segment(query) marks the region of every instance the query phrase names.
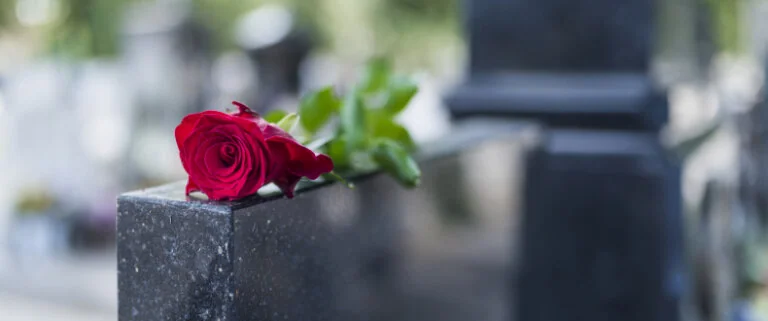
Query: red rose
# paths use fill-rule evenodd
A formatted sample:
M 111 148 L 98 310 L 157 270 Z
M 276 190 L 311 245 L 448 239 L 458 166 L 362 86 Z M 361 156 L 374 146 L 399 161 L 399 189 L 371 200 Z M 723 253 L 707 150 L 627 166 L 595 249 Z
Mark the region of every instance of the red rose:
M 285 131 L 265 121 L 243 104 L 232 102 L 239 107 L 239 111 L 233 115 L 215 111 L 209 111 L 188 115 L 176 129 L 175 134 L 183 166 L 189 176 L 186 193 L 199 190 L 214 200 L 229 200 L 241 198 L 255 193 L 266 183 L 273 182 L 289 197 L 293 197 L 293 191 L 301 176 L 316 180 L 321 174 L 329 172 L 333 169 L 333 164 L 328 156 L 317 154 L 298 143 Z

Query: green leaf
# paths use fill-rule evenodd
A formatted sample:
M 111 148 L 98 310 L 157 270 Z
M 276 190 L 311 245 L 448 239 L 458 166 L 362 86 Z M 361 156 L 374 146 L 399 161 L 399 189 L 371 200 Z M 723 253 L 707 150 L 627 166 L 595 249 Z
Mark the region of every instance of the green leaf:
M 291 133 L 295 127 L 299 120 L 299 116 L 295 113 L 289 113 L 280 120 L 276 125 L 287 133 Z
M 346 148 L 349 152 L 363 148 L 366 142 L 366 122 L 365 109 L 359 96 L 359 95 L 353 92 L 347 97 L 342 106 L 340 112 L 340 122 L 342 134 L 346 141 Z
M 341 103 L 340 99 L 336 97 L 332 87 L 327 87 L 311 93 L 303 97 L 299 107 L 300 120 L 304 129 L 311 133 L 315 133 L 326 123 L 333 113 L 339 110 Z
M 376 170 L 380 168 L 380 167 L 373 158 L 371 151 L 365 150 L 361 150 L 359 151 L 354 151 L 349 154 L 349 167 L 353 170 L 357 172 L 371 172 Z
M 388 60 L 380 58 L 373 59 L 367 64 L 361 80 L 359 84 L 359 89 L 363 92 L 368 93 L 384 89 L 388 84 L 391 73 L 391 66 Z
M 388 114 L 395 115 L 405 109 L 405 108 L 418 91 L 418 86 L 413 80 L 406 78 L 399 78 L 393 80 L 389 85 L 387 99 L 383 108 Z
M 398 180 L 403 185 L 407 187 L 414 187 L 420 185 L 421 172 L 418 165 L 405 149 L 394 141 L 387 139 L 382 139 L 377 141 L 372 154 L 374 161 L 383 169 Z
M 282 110 L 274 110 L 269 112 L 265 115 L 263 119 L 270 123 L 275 124 L 284 118 L 288 113 Z
M 370 113 L 368 119 L 370 126 L 370 133 L 373 138 L 388 138 L 398 143 L 407 150 L 414 150 L 416 146 L 408 130 L 401 125 L 396 123 L 393 119 L 382 113 Z
M 349 165 L 349 154 L 347 151 L 347 145 L 345 137 L 337 137 L 326 144 L 326 154 L 332 159 L 335 168 L 340 169 L 347 168 Z

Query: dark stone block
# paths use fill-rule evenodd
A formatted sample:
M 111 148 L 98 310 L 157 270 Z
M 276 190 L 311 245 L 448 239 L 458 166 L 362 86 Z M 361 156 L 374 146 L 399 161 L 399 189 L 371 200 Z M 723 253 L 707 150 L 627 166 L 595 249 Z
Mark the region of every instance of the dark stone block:
M 234 230 L 230 210 L 226 207 L 197 202 L 180 203 L 172 201 L 169 195 L 183 193 L 183 183 L 154 190 L 151 194 L 130 194 L 122 196 L 118 202 L 118 259 L 119 315 L 121 320 L 235 320 L 233 307 L 235 294 L 232 258 L 233 246 L 232 238 Z
M 472 74 L 516 71 L 535 72 L 644 72 L 648 70 L 653 48 L 655 12 L 653 0 L 466 0 L 468 5 L 467 27 L 470 41 L 470 65 Z
M 649 77 L 643 74 L 618 74 L 614 73 L 598 74 L 532 74 L 508 73 L 510 74 L 478 75 L 459 88 L 447 99 L 454 117 L 460 117 L 481 115 L 492 116 L 508 116 L 523 117 L 537 120 L 551 126 L 604 129 L 649 130 L 659 130 L 667 121 L 668 102 L 665 93 L 657 89 Z
M 459 130 L 444 143 L 424 147 L 422 186 L 413 190 L 402 188 L 389 176 L 374 175 L 359 179 L 352 190 L 338 184 L 309 185 L 301 188 L 293 200 L 269 192 L 237 202 L 211 202 L 183 196 L 183 183 L 125 194 L 118 200 L 119 321 L 166 320 L 427 320 L 506 320 L 511 302 L 506 284 L 511 266 L 514 222 L 517 205 L 514 196 L 520 178 L 519 163 L 523 158 L 525 136 L 519 127 L 494 126 L 484 123 L 469 130 Z M 481 162 L 492 166 L 478 167 Z
M 623 132 L 556 130 L 530 155 L 526 193 L 521 262 L 517 283 L 518 320 L 579 320 L 592 321 L 613 320 L 662 321 L 678 319 L 678 304 L 683 287 L 680 178 L 679 165 L 667 158 L 655 135 Z
M 457 117 L 476 116 L 508 116 L 529 118 L 556 127 L 658 131 L 667 119 L 666 93 L 655 88 L 649 73 L 653 50 L 655 21 L 653 0 L 465 0 L 467 7 L 466 26 L 470 43 L 470 67 L 468 81 L 448 97 L 447 102 L 453 115 Z

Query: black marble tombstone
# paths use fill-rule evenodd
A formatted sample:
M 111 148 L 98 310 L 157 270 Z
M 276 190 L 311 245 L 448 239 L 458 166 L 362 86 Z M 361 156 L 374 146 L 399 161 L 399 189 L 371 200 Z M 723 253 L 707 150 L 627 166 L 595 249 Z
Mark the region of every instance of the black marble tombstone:
M 355 190 L 339 184 L 318 184 L 301 187 L 294 199 L 287 199 L 274 192 L 265 191 L 259 196 L 235 202 L 209 202 L 194 196 L 184 197 L 183 182 L 122 195 L 118 201 L 118 276 L 120 321 L 235 320 L 346 320 L 453 321 L 474 320 L 503 321 L 508 319 L 511 300 L 505 282 L 513 265 L 513 239 L 518 201 L 513 196 L 522 180 L 521 171 L 527 147 L 528 127 L 484 124 L 464 125 L 443 142 L 424 147 L 421 159 L 423 174 L 421 187 L 407 190 L 386 175 L 368 175 L 357 180 Z
M 467 27 L 470 46 L 470 68 L 468 80 L 447 99 L 455 118 L 483 115 L 521 117 L 531 119 L 549 126 L 540 146 L 528 161 L 520 268 L 515 278 L 516 320 L 525 321 L 551 320 L 678 320 L 677 302 L 684 287 L 681 244 L 679 164 L 668 158 L 658 139 L 658 132 L 667 120 L 667 97 L 649 75 L 654 41 L 654 0 L 467 0 Z

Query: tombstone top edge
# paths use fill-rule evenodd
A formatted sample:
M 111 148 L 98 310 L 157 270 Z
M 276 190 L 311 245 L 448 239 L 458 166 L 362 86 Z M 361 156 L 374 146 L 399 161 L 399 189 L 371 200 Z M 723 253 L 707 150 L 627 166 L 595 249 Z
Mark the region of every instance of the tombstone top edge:
M 259 190 L 258 194 L 234 201 L 210 201 L 202 193 L 194 193 L 190 196 L 185 195 L 185 189 L 186 181 L 179 181 L 163 185 L 124 193 L 118 197 L 118 204 L 127 203 L 146 203 L 192 210 L 199 210 L 224 214 L 230 214 L 234 211 L 279 199 L 286 197 L 276 187 L 270 184 Z M 456 154 L 461 151 L 474 146 L 481 141 L 497 139 L 507 140 L 526 137 L 531 128 L 537 128 L 534 124 L 527 122 L 488 120 L 479 119 L 475 121 L 466 121 L 460 126 L 441 139 L 432 143 L 421 146 L 420 151 L 415 157 L 421 163 Z M 301 181 L 296 190 L 296 197 L 300 198 L 303 194 L 333 183 L 321 179 L 316 181 Z M 379 172 L 362 172 L 347 178 L 353 182 L 364 180 Z
M 131 202 L 152 203 L 167 206 L 176 206 L 188 209 L 194 209 L 225 214 L 230 214 L 235 210 L 260 204 L 284 197 L 282 193 L 274 186 L 267 186 L 259 191 L 258 194 L 233 201 L 211 201 L 203 194 L 197 193 L 187 196 L 185 192 L 186 181 L 179 181 L 163 185 L 124 193 L 118 197 L 118 203 L 127 202 Z M 297 196 L 306 191 L 329 183 L 321 180 L 316 182 L 300 182 L 296 192 Z

